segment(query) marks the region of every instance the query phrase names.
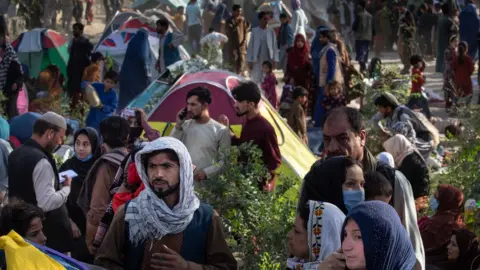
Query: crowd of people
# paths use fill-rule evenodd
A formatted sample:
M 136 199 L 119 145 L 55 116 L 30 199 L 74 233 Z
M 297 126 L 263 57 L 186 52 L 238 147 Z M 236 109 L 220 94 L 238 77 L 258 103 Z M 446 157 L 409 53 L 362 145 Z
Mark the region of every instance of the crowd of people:
M 222 171 L 230 148 L 250 141 L 259 148 L 269 176 L 258 176 L 258 192 L 272 192 L 275 188 L 282 157 L 275 129 L 259 111 L 265 101 L 278 111 L 299 138 L 299 143 L 309 144 L 308 126 L 324 137 L 320 157 L 303 179 L 298 199 L 295 221 L 288 235 L 288 269 L 480 269 L 479 241 L 474 233 L 468 230 L 463 217 L 464 195 L 458 187 L 441 183 L 432 193 L 430 174 L 432 156 L 438 155 L 439 133 L 461 136 L 461 122 L 432 117 L 424 88 L 426 59 L 436 56 L 438 72 L 443 72 L 446 110 L 467 103 L 471 97 L 476 47 L 469 31 L 462 30 L 462 22 L 471 25 L 472 9 L 478 24 L 478 10 L 472 1 L 466 0 L 463 8 L 452 0 L 440 4 L 426 3 L 417 9 L 406 5 L 405 1 L 334 1 L 329 12 L 331 24 L 318 26 L 312 34 L 299 0 L 292 0 L 292 14 L 278 14 L 279 30 L 269 26 L 275 15 L 270 11 L 251 12 L 226 0 L 215 6 L 208 4 L 202 7 L 194 0 L 185 7 L 179 7 L 173 15 L 174 27 L 164 18 L 155 23 L 160 42 L 156 69 L 161 73 L 170 65 L 180 60 L 179 46 L 187 41 L 195 54 L 205 45 L 222 52 L 215 61 L 228 60 L 234 73 L 250 77 L 231 89 L 236 115 L 244 119 L 240 134 L 233 133 L 227 115 L 212 119 L 210 111 L 214 97 L 207 86 L 196 86 L 186 93 L 184 108 L 177 112 L 175 126 L 167 136 L 150 126 L 145 112 L 138 108 L 128 108 L 128 103 L 148 86 L 150 81 L 131 82 L 125 74 L 142 67 L 147 56 L 137 50 L 150 33 L 140 29 L 126 53 L 137 53 L 139 61 L 128 63 L 118 73 L 105 67 L 106 56 L 92 52 L 94 46 L 83 34 L 84 26 L 80 22 L 73 25 L 74 38 L 69 48 L 70 56 L 66 76 L 53 63 L 40 73 L 36 83 L 36 100 L 29 108 L 35 112 L 20 113 L 17 105 L 20 92 L 28 82 L 27 72 L 6 38 L 1 38 L 0 87 L 7 99 L 2 105 L 7 118 L 0 118 L 0 236 L 13 230 L 29 241 L 69 255 L 89 265 L 112 269 L 237 269 L 237 262 L 225 238 L 221 215 L 196 195 L 195 188 Z M 363 98 L 354 84 L 354 78 L 382 79 L 381 54 L 395 47 L 399 53 L 404 73 L 411 73 L 411 94 L 407 104 L 401 104 L 392 92 L 383 92 L 372 101 L 379 111 L 372 119 L 373 126 L 381 131 L 383 152 L 374 154 L 366 147 L 367 129 L 360 110 L 346 105 L 355 98 Z M 90 107 L 84 124 L 53 112 L 51 104 L 59 100 L 64 87 L 72 102 L 68 104 L 73 111 L 87 97 Z M 275 70 L 283 70 L 283 92 L 278 96 Z M 59 167 L 57 161 L 65 147 L 72 150 Z M 421 217 L 419 213 L 429 206 L 433 215 Z M 358 71 L 351 58 L 354 47 Z M 243 154 L 238 162 L 249 162 Z M 369 59 L 371 49 L 378 57 Z

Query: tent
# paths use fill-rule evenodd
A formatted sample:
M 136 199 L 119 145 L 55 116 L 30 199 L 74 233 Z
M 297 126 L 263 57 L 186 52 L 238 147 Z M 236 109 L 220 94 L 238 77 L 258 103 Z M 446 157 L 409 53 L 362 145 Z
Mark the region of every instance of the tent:
M 114 64 L 117 68 L 119 70 L 123 63 L 129 42 L 135 35 L 140 28 L 146 28 L 150 33 L 149 38 L 150 48 L 152 53 L 155 57 L 150 64 L 151 64 L 152 76 L 157 77 L 158 75 L 155 68 L 155 64 L 159 56 L 158 54 L 159 50 L 159 42 L 158 35 L 155 31 L 155 18 L 148 18 L 143 16 L 136 18 L 130 19 L 123 23 L 118 30 L 113 32 L 105 39 L 100 41 L 95 51 L 101 52 L 102 54 L 111 56 L 114 61 Z M 189 59 L 190 57 L 187 51 L 181 46 L 179 47 L 181 58 L 184 60 Z
M 143 16 L 141 13 L 130 11 L 126 11 L 128 12 L 117 12 L 110 22 L 106 26 L 103 32 L 101 37 L 99 39 L 100 42 L 96 44 L 95 49 L 101 44 L 101 41 L 105 40 L 110 34 L 116 31 L 127 21 L 131 19 L 136 18 Z
M 135 9 L 144 10 L 155 8 L 162 4 L 167 5 L 171 7 L 176 8 L 180 6 L 186 6 L 188 2 L 187 0 L 137 0 L 132 4 L 131 8 Z
M 229 119 L 234 131 L 239 134 L 244 119 L 237 116 L 234 106 L 235 101 L 231 93 L 231 89 L 244 79 L 236 74 L 221 70 L 205 70 L 200 72 L 190 73 L 186 73 L 182 75 L 172 83 L 163 80 L 163 77 L 153 83 L 141 94 L 130 103 L 128 107 L 135 108 L 143 108 L 147 113 L 149 122 L 151 122 L 152 127 L 160 131 L 162 135 L 168 135 L 173 127 L 177 113 L 185 106 L 185 98 L 189 90 L 195 87 L 204 86 L 210 90 L 212 95 L 212 103 L 210 106 L 210 116 L 214 119 L 218 119 L 220 115 L 225 114 Z M 316 160 L 314 156 L 310 151 L 282 119 L 263 96 L 260 105 L 261 114 L 271 123 L 275 130 L 278 140 L 284 164 L 280 170 L 287 173 L 292 173 L 302 179 Z
M 45 69 L 48 65 L 53 64 L 57 65 L 60 69 L 63 75 L 66 77 L 66 69 L 69 57 L 68 48 L 68 43 L 63 35 L 55 31 L 43 28 L 37 28 L 30 31 L 22 33 L 18 38 L 11 43 L 17 54 L 22 64 L 24 64 L 28 66 L 30 77 L 36 78 L 41 71 Z

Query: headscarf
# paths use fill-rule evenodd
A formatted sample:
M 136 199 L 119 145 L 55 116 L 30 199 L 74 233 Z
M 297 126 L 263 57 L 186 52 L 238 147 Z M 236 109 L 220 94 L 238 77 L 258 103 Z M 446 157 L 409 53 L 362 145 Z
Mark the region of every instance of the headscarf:
M 380 152 L 382 153 L 378 154 L 377 159 L 382 162 L 388 165 L 393 168 L 395 167 L 395 162 L 393 157 L 390 153 L 386 152 Z
M 464 200 L 464 196 L 461 190 L 451 185 L 445 184 L 440 184 L 438 187 L 438 199 L 439 205 L 436 213 L 432 217 L 421 224 L 420 230 L 424 246 L 426 250 L 433 248 L 439 248 L 445 245 L 450 239 L 454 230 L 455 230 L 465 227 L 461 219 L 461 210 Z
M 10 44 L 5 44 L 4 53 L 4 55 L 0 63 L 0 91 L 2 91 L 5 85 L 7 77 L 8 70 L 12 62 L 17 62 L 21 67 L 21 64 L 13 48 Z
M 2 117 L 0 117 L 0 139 L 7 141 L 9 140 L 10 132 L 10 126 L 8 122 Z
M 394 208 L 384 202 L 376 201 L 368 201 L 359 204 L 350 211 L 344 223 L 342 231 L 344 231 L 346 225 L 351 218 L 357 223 L 361 233 L 366 264 L 366 269 L 373 270 L 395 269 L 396 270 L 409 270 L 413 269 L 416 263 L 416 259 L 412 244 L 406 231 L 402 224 L 398 215 Z M 342 243 L 344 239 L 344 235 L 342 233 Z
M 383 143 L 383 147 L 384 147 L 386 151 L 392 155 L 395 162 L 396 169 L 400 167 L 405 157 L 415 152 L 416 148 L 405 136 L 400 134 L 396 134 Z
M 301 191 L 299 203 L 298 207 L 302 207 L 310 200 L 328 202 L 333 204 L 339 208 L 344 213 L 348 212 L 344 204 L 343 195 L 343 188 L 342 186 L 346 177 L 346 161 L 347 157 L 330 157 L 317 166 L 315 164 L 305 177 Z
M 317 269 L 319 263 L 320 263 L 329 255 L 341 247 L 341 242 L 339 237 L 345 218 L 345 216 L 340 209 L 334 205 L 326 202 L 308 201 L 309 215 L 307 228 L 308 240 L 310 255 L 308 262 L 303 262 L 297 258 L 288 259 L 287 266 L 290 269 Z
M 466 229 L 460 229 L 453 232 L 456 237 L 456 241 L 460 252 L 459 256 L 456 261 L 455 269 L 471 269 L 476 270 L 480 264 L 480 258 L 476 258 L 480 255 L 479 249 L 478 251 L 479 246 L 479 242 L 476 235 L 472 232 Z
M 292 49 L 291 50 L 288 54 L 288 64 L 292 69 L 296 69 L 301 67 L 306 64 L 310 61 L 310 50 L 308 42 L 305 38 L 305 36 L 301 34 L 297 34 L 295 38 L 294 44 Z M 298 48 L 297 46 L 297 42 L 301 40 L 305 44 L 303 48 Z
M 145 28 L 140 28 L 134 37 L 129 42 L 121 68 L 119 80 L 120 88 L 118 106 L 118 111 L 123 109 L 151 83 L 151 73 L 150 66 L 153 56 L 150 48 L 149 33 Z
M 99 138 L 98 134 L 95 129 L 89 127 L 85 127 L 77 131 L 74 135 L 74 145 L 78 137 L 78 136 L 82 134 L 87 136 L 89 140 L 91 145 L 93 158 L 91 158 L 85 161 L 80 160 L 75 156 L 71 158 L 64 163 L 61 168 L 74 170 L 78 174 L 77 178 L 83 181 L 96 160 L 95 155 L 99 147 Z
M 293 10 L 296 10 L 301 8 L 301 1 L 299 0 L 291 0 L 291 5 Z
M 140 151 L 136 154 L 135 159 L 137 170 L 146 188 L 141 192 L 139 196 L 131 201 L 126 210 L 125 221 L 129 223 L 129 234 L 130 240 L 135 246 L 148 239 L 155 239 L 160 240 L 166 235 L 179 233 L 185 230 L 193 218 L 194 212 L 199 208 L 200 204 L 199 200 L 194 192 L 193 181 L 193 173 L 191 157 L 185 146 L 177 139 L 170 137 L 163 137 L 149 143 Z M 165 149 L 170 149 L 176 152 L 179 159 L 179 177 L 180 183 L 178 204 L 171 208 L 167 205 L 163 199 L 159 198 L 151 188 L 143 161 L 146 154 Z

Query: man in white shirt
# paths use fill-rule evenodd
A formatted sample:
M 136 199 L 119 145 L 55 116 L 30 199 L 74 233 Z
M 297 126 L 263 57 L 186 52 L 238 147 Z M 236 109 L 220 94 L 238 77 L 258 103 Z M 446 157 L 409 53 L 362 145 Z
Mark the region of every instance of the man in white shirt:
M 223 54 L 222 49 L 224 44 L 228 42 L 228 37 L 225 35 L 221 33 L 215 31 L 213 27 L 209 29 L 209 34 L 203 37 L 200 41 L 200 43 L 202 47 L 207 49 L 207 54 L 209 59 L 214 61 L 217 64 L 222 65 L 223 58 Z
M 187 6 L 186 11 L 186 18 L 188 37 L 189 42 L 192 44 L 193 52 L 197 53 L 199 51 L 200 41 L 202 34 L 202 17 L 200 8 L 198 4 L 197 5 L 197 0 L 190 0 Z
M 231 144 L 230 133 L 226 127 L 209 117 L 209 105 L 212 103 L 210 91 L 204 87 L 198 87 L 189 91 L 186 98 L 187 106 L 177 114 L 177 122 L 175 127 L 172 131 L 171 136 L 176 138 L 183 142 L 187 148 L 192 158 L 192 162 L 196 167 L 194 173 L 194 179 L 199 182 L 207 179 L 220 170 L 223 165 L 224 152 L 229 150 Z M 189 120 L 184 119 L 189 118 Z
M 57 169 L 55 160 L 52 154 L 58 146 L 62 144 L 67 128 L 65 119 L 61 116 L 53 112 L 47 112 L 34 122 L 32 137 L 19 148 L 13 151 L 8 157 L 9 198 L 18 198 L 28 203 L 36 205 L 42 209 L 45 213 L 45 219 L 43 223 L 43 230 L 47 238 L 47 246 L 60 252 L 67 253 L 71 251 L 73 243 L 73 238 L 71 226 L 65 204 L 70 193 L 71 179 L 67 177 L 60 178 Z

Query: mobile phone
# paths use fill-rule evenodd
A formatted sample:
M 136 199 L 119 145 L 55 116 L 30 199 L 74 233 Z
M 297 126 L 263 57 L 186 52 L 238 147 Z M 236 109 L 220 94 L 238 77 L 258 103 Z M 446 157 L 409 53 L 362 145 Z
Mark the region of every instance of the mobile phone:
M 180 119 L 183 120 L 186 118 L 187 110 L 187 108 L 184 108 L 180 115 Z

